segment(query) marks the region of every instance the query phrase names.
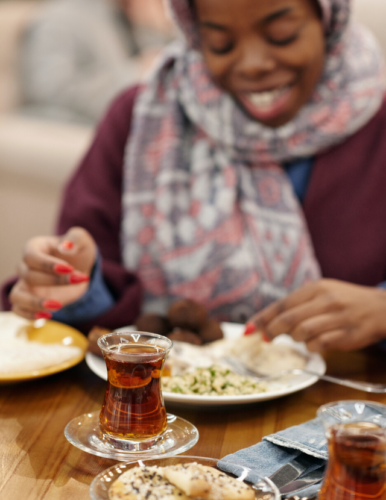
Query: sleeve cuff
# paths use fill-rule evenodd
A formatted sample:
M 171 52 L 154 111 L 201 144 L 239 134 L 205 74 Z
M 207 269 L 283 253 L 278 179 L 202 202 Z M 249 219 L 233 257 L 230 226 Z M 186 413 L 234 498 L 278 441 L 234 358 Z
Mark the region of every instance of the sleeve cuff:
M 88 290 L 82 297 L 75 302 L 64 307 L 53 314 L 52 319 L 66 324 L 71 325 L 80 322 L 89 321 L 93 318 L 99 316 L 114 306 L 115 301 L 104 280 L 102 273 L 101 257 L 99 251 L 92 271 Z

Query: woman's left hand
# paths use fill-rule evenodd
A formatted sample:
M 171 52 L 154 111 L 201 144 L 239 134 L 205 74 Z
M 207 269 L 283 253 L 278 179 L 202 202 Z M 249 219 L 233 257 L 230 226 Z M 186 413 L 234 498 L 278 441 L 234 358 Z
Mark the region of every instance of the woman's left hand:
M 286 297 L 270 305 L 250 319 L 256 325 L 256 329 L 265 332 L 271 339 L 283 333 L 287 333 L 296 341 L 304 341 L 310 351 L 318 351 L 328 349 L 335 349 L 346 351 L 363 348 L 386 338 L 386 291 L 380 288 L 360 286 L 340 281 L 329 279 L 324 279 L 308 284 L 293 292 Z

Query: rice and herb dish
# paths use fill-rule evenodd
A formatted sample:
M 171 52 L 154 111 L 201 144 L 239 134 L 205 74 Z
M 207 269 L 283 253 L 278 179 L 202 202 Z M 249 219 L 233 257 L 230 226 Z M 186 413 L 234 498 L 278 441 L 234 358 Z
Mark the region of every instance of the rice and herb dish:
M 213 365 L 207 368 L 197 368 L 182 375 L 177 375 L 169 377 L 162 376 L 162 389 L 168 392 L 185 394 L 206 395 L 210 396 L 225 395 L 243 395 L 267 392 L 267 385 L 262 382 L 258 382 L 251 378 L 240 375 L 225 367 Z

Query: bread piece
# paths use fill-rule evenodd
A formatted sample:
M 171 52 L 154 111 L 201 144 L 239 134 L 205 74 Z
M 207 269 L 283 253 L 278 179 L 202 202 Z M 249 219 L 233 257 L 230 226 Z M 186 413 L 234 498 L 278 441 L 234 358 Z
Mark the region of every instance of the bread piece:
M 253 489 L 242 481 L 239 481 L 214 468 L 194 463 L 189 464 L 181 464 L 164 468 L 164 477 L 190 497 L 205 500 L 255 500 L 255 493 Z
M 191 500 L 180 490 L 163 477 L 163 468 L 159 467 L 146 467 L 135 467 L 122 474 L 111 486 L 108 493 L 110 500 L 176 500 Z

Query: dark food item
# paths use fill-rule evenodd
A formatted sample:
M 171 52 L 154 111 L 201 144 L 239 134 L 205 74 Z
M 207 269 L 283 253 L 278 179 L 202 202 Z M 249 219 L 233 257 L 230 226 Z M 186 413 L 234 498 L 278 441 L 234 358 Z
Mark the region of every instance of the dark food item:
M 170 307 L 168 313 L 168 317 L 170 322 L 173 327 L 177 327 L 191 331 L 196 332 L 200 330 L 207 320 L 208 316 L 206 308 L 201 304 L 192 300 L 186 299 L 175 301 Z
M 206 308 L 201 304 L 189 299 L 182 299 L 173 303 L 169 309 L 167 317 L 152 313 L 143 314 L 136 319 L 135 326 L 140 331 L 154 333 L 165 336 L 175 341 L 180 341 L 198 345 L 210 342 L 223 338 L 223 333 L 219 324 L 216 320 L 209 318 Z M 89 345 L 88 350 L 94 354 L 103 357 L 100 349 L 97 344 L 99 337 L 111 331 L 101 327 L 95 326 L 88 334 Z
M 89 342 L 88 347 L 88 351 L 98 356 L 103 357 L 103 356 L 102 352 L 97 344 L 97 340 L 103 335 L 110 333 L 112 331 L 105 328 L 97 326 L 94 326 L 90 331 L 88 334 L 88 340 Z
M 153 333 L 165 336 L 170 332 L 172 328 L 169 322 L 168 318 L 152 313 L 146 313 L 138 317 L 135 323 L 135 325 L 138 331 Z
M 199 335 L 193 332 L 176 327 L 177 328 L 174 328 L 172 332 L 167 335 L 170 340 L 174 341 L 178 341 L 185 342 L 196 345 L 201 345 L 203 342 Z
M 216 320 L 212 319 L 208 319 L 201 329 L 200 328 L 199 334 L 201 338 L 203 343 L 211 342 L 223 338 L 223 333 L 221 329 L 220 325 Z

